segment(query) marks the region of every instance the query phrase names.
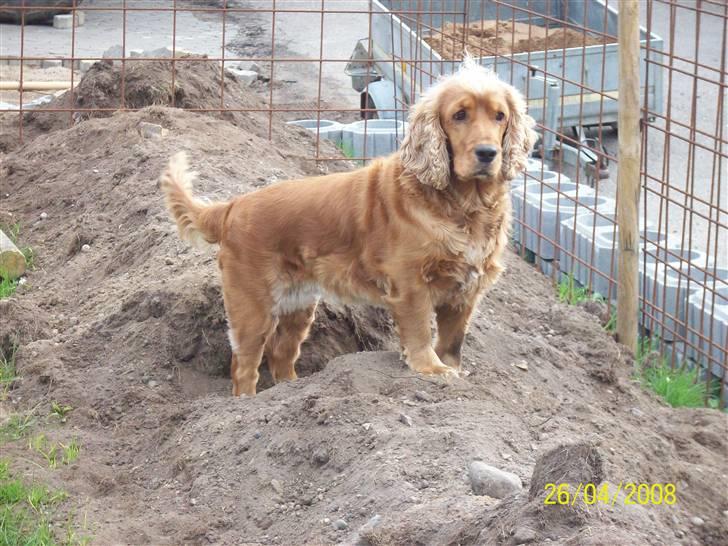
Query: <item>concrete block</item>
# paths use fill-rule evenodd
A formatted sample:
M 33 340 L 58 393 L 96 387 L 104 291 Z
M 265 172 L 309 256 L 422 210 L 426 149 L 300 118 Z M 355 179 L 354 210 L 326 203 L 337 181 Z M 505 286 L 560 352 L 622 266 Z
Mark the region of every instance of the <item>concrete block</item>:
M 387 155 L 397 150 L 406 133 L 408 124 L 402 121 L 390 119 L 378 119 L 374 120 L 364 120 L 346 125 L 343 129 L 342 142 L 342 151 L 349 157 L 375 157 Z
M 699 251 L 679 250 L 679 243 L 668 240 L 667 246 L 658 247 L 658 255 L 661 259 L 666 254 L 665 248 L 679 254 L 683 258 L 691 261 L 680 263 L 679 258 L 671 257 L 666 264 L 652 257 L 640 260 L 640 294 L 645 300 L 644 306 L 646 313 L 643 326 L 653 334 L 659 335 L 662 339 L 669 340 L 685 339 L 687 332 L 687 308 L 690 296 L 705 283 L 706 274 L 697 268 L 704 268 L 706 263 L 706 255 Z
M 230 67 L 225 69 L 227 72 L 235 76 L 239 81 L 245 85 L 250 85 L 258 79 L 259 74 L 253 71 L 240 69 L 238 68 Z
M 328 120 L 323 120 L 308 119 L 302 120 L 291 121 L 286 124 L 291 125 L 295 125 L 306 129 L 315 135 L 316 135 L 318 131 L 319 138 L 328 140 L 334 142 L 337 146 L 341 145 L 343 127 L 340 123 Z
M 64 62 L 60 59 L 45 59 L 41 61 L 41 68 L 58 68 L 62 67 L 63 63 Z
M 512 237 L 515 242 L 520 243 L 523 231 L 522 226 L 525 222 L 525 212 L 524 204 L 527 193 L 532 193 L 540 191 L 542 180 L 552 186 L 559 181 L 559 173 L 543 169 L 545 166 L 542 161 L 529 157 L 527 170 L 522 173 L 522 175 L 511 181 L 511 194 L 513 210 L 513 224 Z M 549 195 L 554 191 L 545 186 L 544 190 Z M 562 175 L 561 181 L 566 182 L 570 182 L 569 178 Z
M 560 191 L 557 192 L 545 185 L 530 187 L 534 190 L 526 193 L 526 198 L 524 203 L 526 224 L 533 230 L 526 230 L 523 237 L 524 246 L 546 260 L 559 258 L 558 248 L 551 241 L 559 241 L 561 222 L 568 218 L 573 218 L 577 213 L 585 211 L 585 206 L 594 207 L 606 213 L 614 212 L 614 202 L 606 197 L 595 197 L 594 190 L 587 186 L 579 185 L 570 181 L 564 182 L 563 179 L 558 185 Z
M 708 287 L 701 287 L 691 292 L 687 302 L 687 339 L 689 343 L 687 351 L 690 357 L 708 367 L 709 359 L 711 373 L 728 384 L 728 373 L 724 372 L 728 364 L 728 269 L 718 269 L 714 278 L 711 274 L 706 283 Z M 711 273 L 713 268 L 708 268 Z
M 140 134 L 143 138 L 152 139 L 160 139 L 168 134 L 168 130 L 164 128 L 160 125 L 146 122 L 140 122 L 138 125 L 138 129 Z
M 74 14 L 75 12 L 75 23 L 77 27 L 85 25 L 85 12 L 77 10 L 73 13 L 63 14 L 53 16 L 53 27 L 57 29 L 69 29 L 72 27 L 72 23 L 74 19 Z

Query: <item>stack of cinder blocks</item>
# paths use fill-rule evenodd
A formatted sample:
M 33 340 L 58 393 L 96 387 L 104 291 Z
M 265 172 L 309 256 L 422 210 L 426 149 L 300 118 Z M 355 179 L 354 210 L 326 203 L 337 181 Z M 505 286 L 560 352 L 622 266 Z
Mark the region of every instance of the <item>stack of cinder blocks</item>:
M 76 10 L 72 13 L 55 15 L 53 18 L 53 27 L 57 29 L 68 29 L 72 28 L 75 16 L 75 27 L 83 26 L 85 23 L 85 12 Z
M 289 124 L 302 127 L 314 134 L 318 133 L 319 137 L 333 142 L 348 157 L 356 158 L 385 156 L 397 150 L 406 132 L 408 123 L 402 121 L 387 119 L 364 120 L 348 124 L 341 124 L 327 120 L 320 120 L 309 119 L 289 122 Z

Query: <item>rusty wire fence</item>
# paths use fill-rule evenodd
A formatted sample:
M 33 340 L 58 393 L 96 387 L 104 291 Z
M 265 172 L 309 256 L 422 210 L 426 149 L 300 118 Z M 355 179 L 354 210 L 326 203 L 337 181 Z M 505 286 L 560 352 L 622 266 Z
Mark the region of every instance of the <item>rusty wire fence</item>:
M 611 327 L 618 286 L 616 209 L 618 83 L 617 0 L 295 0 L 235 1 L 69 0 L 71 16 L 56 21 L 56 28 L 34 24 L 55 1 L 0 0 L 0 14 L 5 16 L 0 42 L 0 108 L 4 126 L 23 140 L 27 115 L 62 115 L 69 126 L 91 115 L 139 107 L 125 91 L 132 68 L 141 63 L 171 63 L 169 103 L 200 112 L 260 112 L 267 116 L 269 137 L 276 123 L 291 120 L 316 136 L 311 158 L 323 162 L 345 155 L 359 162 L 394 151 L 405 133 L 408 107 L 441 75 L 453 72 L 466 50 L 523 92 L 542 137 L 526 174 L 512 183 L 514 214 L 513 243 L 522 256 L 559 283 L 566 296 L 599 298 L 606 306 L 605 321 Z M 713 398 L 725 399 L 728 380 L 728 177 L 727 96 L 728 4 L 722 0 L 649 0 L 640 4 L 642 118 L 640 290 L 640 328 L 645 347 L 663 354 L 670 367 L 694 367 Z M 120 69 L 119 103 L 88 107 L 75 100 L 84 71 L 98 61 Z M 185 65 L 210 62 L 219 73 L 219 91 L 203 106 L 180 104 L 174 81 Z M 233 100 L 224 83 L 229 76 L 243 80 L 260 102 L 251 104 Z M 328 139 L 340 149 L 320 145 Z M 55 70 L 51 79 L 43 70 Z

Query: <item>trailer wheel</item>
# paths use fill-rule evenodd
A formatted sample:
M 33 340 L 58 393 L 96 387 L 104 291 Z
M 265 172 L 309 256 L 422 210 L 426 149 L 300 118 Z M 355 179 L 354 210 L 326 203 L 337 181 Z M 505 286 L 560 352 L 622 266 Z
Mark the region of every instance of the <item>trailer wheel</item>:
M 360 113 L 361 119 L 365 120 L 378 119 L 377 107 L 372 98 L 370 94 L 366 92 L 362 92 L 360 96 L 360 106 L 361 110 Z

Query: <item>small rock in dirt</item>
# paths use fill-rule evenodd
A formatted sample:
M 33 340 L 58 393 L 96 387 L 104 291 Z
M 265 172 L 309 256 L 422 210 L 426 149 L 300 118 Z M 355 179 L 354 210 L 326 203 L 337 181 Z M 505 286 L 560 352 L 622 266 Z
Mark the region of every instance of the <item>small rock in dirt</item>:
M 159 384 L 156 381 L 152 380 L 151 380 L 147 383 L 148 387 L 153 388 L 157 386 Z
M 499 469 L 479 461 L 474 461 L 469 464 L 468 472 L 473 492 L 477 495 L 486 495 L 495 498 L 503 498 L 519 491 L 523 488 L 520 478 L 516 475 Z
M 321 523 L 328 524 L 330 523 L 330 519 L 328 518 L 323 518 Z
M 326 464 L 329 460 L 330 456 L 327 449 L 323 448 L 319 448 L 314 451 L 313 455 L 313 459 L 316 464 L 321 465 Z
M 245 63 L 240 63 L 240 68 L 246 70 L 258 73 L 262 72 L 260 66 L 256 63 L 251 61 L 249 64 L 245 65 Z
M 399 421 L 409 427 L 412 427 L 412 419 L 407 415 L 403 413 L 402 412 L 399 416 Z
M 630 409 L 630 412 L 635 416 L 639 418 L 645 417 L 644 416 L 644 412 L 638 408 L 634 407 Z
M 432 401 L 432 397 L 425 391 L 415 391 L 414 395 L 417 400 L 425 402 L 430 402 Z
M 166 259 L 165 257 L 165 264 L 168 265 L 173 265 L 174 261 L 173 262 L 172 258 L 167 257 Z
M 40 215 L 40 219 L 45 220 L 48 216 L 49 215 L 45 212 L 42 212 Z
M 360 527 L 359 532 L 361 534 L 369 533 L 373 531 L 381 522 L 383 516 L 376 514 Z
M 231 74 L 235 76 L 239 81 L 246 85 L 250 85 L 256 81 L 259 76 L 258 72 L 250 70 L 245 70 L 238 68 L 227 68 L 226 70 Z
M 270 483 L 272 487 L 279 495 L 283 495 L 283 487 L 280 481 L 276 479 L 272 479 Z
M 518 527 L 515 531 L 513 536 L 514 544 L 518 545 L 530 543 L 536 541 L 536 532 L 530 528 L 524 527 Z
M 503 459 L 507 460 L 511 459 L 512 455 L 509 454 L 504 452 L 501 455 Z
M 239 414 L 235 416 L 235 421 L 237 422 L 241 422 L 242 420 L 242 415 Z
M 365 423 L 361 426 L 365 429 L 364 430 L 368 431 L 371 428 L 372 424 L 370 423 Z
M 83 246 L 82 244 L 81 251 L 83 252 L 87 252 L 91 250 L 91 248 L 89 244 L 84 244 Z
M 260 439 L 262 435 L 261 432 L 257 431 L 254 433 L 254 437 L 257 439 Z
M 160 125 L 146 122 L 140 122 L 138 126 L 139 131 L 140 135 L 144 138 L 151 139 L 159 139 L 165 136 L 169 131 Z
M 191 498 L 193 499 L 190 499 L 190 503 L 193 507 L 194 506 L 197 504 L 197 500 L 195 498 Z
M 528 365 L 526 361 L 525 360 L 521 360 L 514 363 L 515 367 L 524 371 L 528 371 Z
M 342 519 L 338 519 L 333 523 L 334 527 L 338 530 L 344 530 L 348 528 L 348 525 L 346 521 Z
M 701 518 L 697 516 L 693 516 L 695 517 L 690 518 L 691 523 L 696 526 L 701 526 L 704 524 L 704 520 Z

